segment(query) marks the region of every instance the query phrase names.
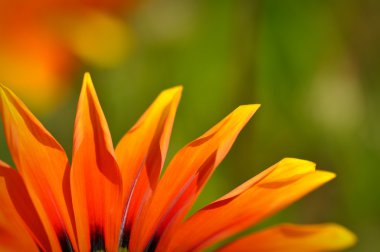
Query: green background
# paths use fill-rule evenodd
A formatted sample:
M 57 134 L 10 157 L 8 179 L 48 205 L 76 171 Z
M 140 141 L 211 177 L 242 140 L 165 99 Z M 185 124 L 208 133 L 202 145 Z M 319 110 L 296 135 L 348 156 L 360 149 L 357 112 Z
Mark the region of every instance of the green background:
M 170 146 L 169 159 L 180 148 L 197 137 L 241 104 L 258 103 L 262 106 L 241 134 L 231 151 L 212 177 L 195 206 L 195 210 L 214 200 L 246 180 L 285 157 L 295 157 L 315 161 L 319 169 L 329 170 L 338 173 L 336 179 L 258 226 L 283 222 L 304 223 L 337 222 L 346 226 L 358 235 L 359 243 L 349 251 L 380 251 L 380 202 L 379 198 L 380 128 L 380 1 L 319 1 L 189 0 L 153 0 L 144 2 L 124 18 L 132 32 L 132 49 L 122 63 L 112 68 L 99 68 L 84 64 L 71 80 L 77 84 L 66 100 L 48 113 L 36 114 L 70 154 L 75 110 L 83 72 L 90 72 L 107 118 L 115 144 L 163 89 L 180 84 L 184 86 L 183 96 L 177 113 Z M 11 162 L 2 136 L 0 149 L 3 160 Z

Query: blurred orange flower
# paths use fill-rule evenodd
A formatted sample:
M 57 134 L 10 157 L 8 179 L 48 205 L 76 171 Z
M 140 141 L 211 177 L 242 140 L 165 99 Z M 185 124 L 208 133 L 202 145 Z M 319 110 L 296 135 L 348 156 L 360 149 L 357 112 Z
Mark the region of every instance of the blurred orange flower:
M 260 105 L 247 105 L 239 107 L 203 135 L 180 150 L 171 161 L 161 179 L 160 175 L 165 159 L 175 115 L 182 91 L 180 86 L 162 92 L 140 119 L 122 139 L 114 150 L 108 126 L 89 75 L 86 75 L 79 100 L 74 131 L 73 154 L 71 168 L 64 150 L 52 136 L 9 89 L 0 86 L 0 106 L 6 137 L 17 171 L 0 161 L 0 249 L 10 251 L 117 251 L 121 247 L 132 252 L 151 251 L 200 251 L 251 226 L 282 209 L 335 177 L 333 173 L 316 170 L 313 162 L 291 158 L 284 159 L 199 211 L 184 222 L 185 216 L 214 171 L 227 154 L 240 132 Z M 356 238 L 349 230 L 335 224 L 322 224 L 305 226 L 281 225 L 253 234 L 222 247 L 219 251 L 321 251 L 343 249 L 352 245 Z
M 90 63 L 99 66 L 110 66 L 118 62 L 124 57 L 129 46 L 129 33 L 125 23 L 122 19 L 127 9 L 131 7 L 133 1 L 111 0 L 37 0 L 33 1 L 15 0 L 5 0 L 0 2 L 0 81 L 8 84 L 33 106 L 39 109 L 48 109 L 50 105 L 56 103 L 71 82 L 70 77 L 78 67 L 80 62 Z

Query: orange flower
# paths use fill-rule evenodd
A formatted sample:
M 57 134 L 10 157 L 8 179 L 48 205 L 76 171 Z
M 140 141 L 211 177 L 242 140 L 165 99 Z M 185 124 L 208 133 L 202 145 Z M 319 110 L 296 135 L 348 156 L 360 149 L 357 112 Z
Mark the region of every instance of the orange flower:
M 163 91 L 136 124 L 121 140 L 114 151 L 110 133 L 89 75 L 86 73 L 79 101 L 75 126 L 72 163 L 71 167 L 62 147 L 9 89 L 1 86 L 0 91 L 1 101 L 0 105 L 6 137 L 17 171 L 0 162 L 0 249 L 7 251 L 118 251 L 119 247 L 128 247 L 129 251 L 200 251 L 226 238 L 239 232 L 282 209 L 309 192 L 334 178 L 333 173 L 315 170 L 315 166 L 312 162 L 291 158 L 284 159 L 202 209 L 186 220 L 184 218 L 212 173 L 228 152 L 239 133 L 260 105 L 240 106 L 219 123 L 197 139 L 187 145 L 175 155 L 161 179 L 160 174 L 165 158 L 174 119 L 182 88 L 177 87 Z M 344 228 L 335 224 L 324 224 L 307 226 L 281 225 L 253 234 L 222 247 L 220 251 L 319 251 L 342 249 L 352 245 L 355 241 L 355 236 Z
M 36 0 L 32 1 L 18 0 L 1 0 L 0 5 L 0 81 L 8 83 L 16 91 L 30 102 L 33 106 L 42 110 L 57 102 L 67 88 L 71 76 L 82 62 L 100 66 L 111 66 L 119 62 L 125 55 L 129 47 L 130 41 L 128 30 L 122 19 L 122 14 L 125 8 L 130 7 L 133 1 L 109 0 Z

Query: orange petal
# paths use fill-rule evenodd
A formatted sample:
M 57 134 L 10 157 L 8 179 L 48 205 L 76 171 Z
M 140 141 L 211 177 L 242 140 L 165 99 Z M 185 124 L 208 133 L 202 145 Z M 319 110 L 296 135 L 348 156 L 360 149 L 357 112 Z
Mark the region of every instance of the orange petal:
M 27 238 L 32 237 L 37 242 L 38 246 L 46 251 L 51 251 L 49 240 L 42 223 L 29 195 L 23 180 L 17 171 L 13 169 L 8 165 L 1 161 L 0 162 L 0 194 L 2 210 L 8 218 L 2 219 L 6 221 L 0 225 L 9 224 L 8 222 L 17 222 L 17 225 L 25 227 L 22 232 L 28 231 L 29 233 Z M 55 236 L 54 232 L 49 234 Z
M 250 251 L 271 252 L 300 252 L 323 251 L 331 251 L 342 250 L 352 246 L 355 244 L 357 239 L 354 234 L 342 226 L 335 224 L 303 225 L 282 224 L 282 225 L 272 227 L 256 233 L 246 236 L 227 245 L 218 250 L 220 252 L 246 252 Z
M 69 164 L 65 153 L 63 149 L 59 144 L 34 116 L 30 112 L 22 102 L 8 89 L 0 85 L 0 95 L 1 99 L 0 108 L 3 120 L 5 133 L 7 142 L 14 161 L 24 181 L 30 196 L 43 222 L 45 229 L 49 229 L 49 224 L 46 220 L 48 219 L 58 237 L 55 241 L 49 241 L 53 244 L 61 243 L 61 246 L 72 246 L 76 249 L 72 220 L 73 222 L 68 172 L 69 172 Z M 59 246 L 53 246 L 53 249 L 59 249 Z
M 79 100 L 75 126 L 73 152 L 73 162 L 70 177 L 75 218 L 77 229 L 77 235 L 80 251 L 101 250 L 116 251 L 117 244 L 121 219 L 120 214 L 122 186 L 120 172 L 114 156 L 114 152 L 111 138 L 107 123 L 101 108 L 89 74 L 85 74 L 83 85 Z
M 238 108 L 223 120 L 199 138 L 186 146 L 173 158 L 152 196 L 148 204 L 144 207 L 137 223 L 132 229 L 130 248 L 133 251 L 140 251 L 144 250 L 150 240 L 154 244 L 165 228 L 181 221 L 184 216 L 192 205 L 206 182 L 217 166 L 225 156 L 231 147 L 238 134 L 254 113 L 258 109 L 259 105 L 246 105 Z
M 156 186 L 166 155 L 175 115 L 183 87 L 175 87 L 162 92 L 154 102 L 134 126 L 121 140 L 117 146 L 115 151 L 119 166 L 121 170 L 123 181 L 123 203 L 125 214 L 125 221 L 122 246 L 126 248 L 129 238 L 131 226 L 140 207 L 149 197 Z
M 16 209 L 7 191 L 7 183 L 3 177 L 0 177 L 0 202 L 1 206 L 0 213 L 0 251 L 29 251 L 38 252 L 39 250 L 36 244 L 33 239 L 27 231 L 22 219 L 18 214 Z
M 335 177 L 332 173 L 320 171 L 315 171 L 315 164 L 307 161 L 296 159 L 286 158 L 231 192 L 225 196 L 205 207 L 192 216 L 173 232 L 167 235 L 169 237 L 161 243 L 158 250 L 166 247 L 168 251 L 180 250 L 183 251 L 198 251 L 236 233 L 241 231 L 285 207 Z

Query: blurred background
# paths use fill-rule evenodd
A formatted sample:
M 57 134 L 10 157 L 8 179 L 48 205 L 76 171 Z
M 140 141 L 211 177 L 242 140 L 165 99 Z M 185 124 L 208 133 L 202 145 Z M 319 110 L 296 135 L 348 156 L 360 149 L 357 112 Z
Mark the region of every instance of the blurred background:
M 375 0 L 316 1 L 188 0 L 109 0 L 56 1 L 38 0 L 32 2 L 3 0 L 0 4 L 0 82 L 12 88 L 70 153 L 76 105 L 84 71 L 90 71 L 116 144 L 163 88 L 181 84 L 185 87 L 175 123 L 170 147 L 169 158 L 184 145 L 197 137 L 241 104 L 258 103 L 263 105 L 242 133 L 230 153 L 205 188 L 193 211 L 212 201 L 284 157 L 295 157 L 315 161 L 318 168 L 336 172 L 336 179 L 253 229 L 281 222 L 307 223 L 338 222 L 353 230 L 359 237 L 359 243 L 349 251 L 380 251 L 380 202 L 379 198 L 380 128 L 380 2 Z M 12 163 L 2 134 L 0 141 L 1 159 Z

